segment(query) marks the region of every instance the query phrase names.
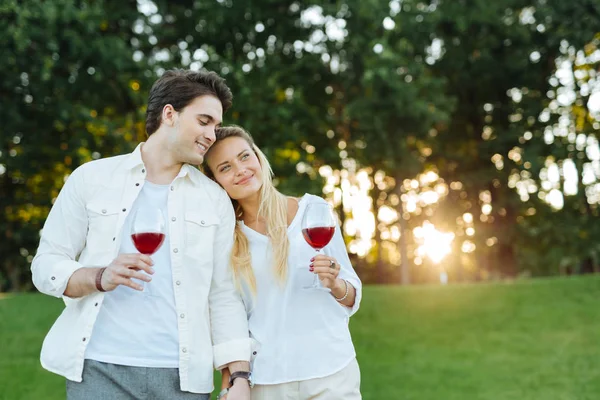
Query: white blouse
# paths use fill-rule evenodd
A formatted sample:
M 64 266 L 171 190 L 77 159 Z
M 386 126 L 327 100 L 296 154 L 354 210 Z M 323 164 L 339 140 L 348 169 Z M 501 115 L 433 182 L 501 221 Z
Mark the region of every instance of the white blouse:
M 356 356 L 348 326 L 349 318 L 358 310 L 361 299 L 362 285 L 350 262 L 342 235 L 338 225 L 332 240 L 321 252 L 334 257 L 342 267 L 338 278 L 346 279 L 356 290 L 356 298 L 354 306 L 350 308 L 338 303 L 328 291 L 302 288 L 312 284 L 315 275 L 309 271 L 310 259 L 318 253 L 307 244 L 302 235 L 301 223 L 307 204 L 326 201 L 321 198 L 307 193 L 299 202 L 299 210 L 287 230 L 290 243 L 288 261 L 288 279 L 283 285 L 278 282 L 273 271 L 271 246 L 268 238 L 239 222 L 249 241 L 253 268 L 257 285 L 257 293 L 254 297 L 248 287 L 243 285 L 242 295 L 248 315 L 250 334 L 259 344 L 252 366 L 253 379 L 256 384 L 276 384 L 325 377 L 342 370 Z

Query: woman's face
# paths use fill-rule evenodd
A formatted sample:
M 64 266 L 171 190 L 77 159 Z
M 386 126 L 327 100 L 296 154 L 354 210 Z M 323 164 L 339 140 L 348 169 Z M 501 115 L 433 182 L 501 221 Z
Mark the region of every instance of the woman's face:
M 258 158 L 248 142 L 244 139 L 239 137 L 228 137 L 214 144 L 207 159 L 207 163 L 214 176 L 216 181 L 223 187 L 232 199 L 238 200 L 250 197 L 258 193 L 262 185 L 262 169 Z

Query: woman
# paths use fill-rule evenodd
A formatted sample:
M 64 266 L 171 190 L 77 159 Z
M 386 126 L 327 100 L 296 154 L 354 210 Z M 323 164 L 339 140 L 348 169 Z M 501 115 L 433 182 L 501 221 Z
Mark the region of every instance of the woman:
M 247 309 L 251 336 L 261 344 L 255 353 L 252 369 L 252 400 L 284 399 L 293 394 L 293 398 L 327 400 L 339 399 L 348 400 L 360 399 L 360 373 L 348 326 L 349 317 L 359 309 L 362 285 L 351 265 L 339 227 L 335 231 L 333 239 L 319 254 L 306 243 L 301 232 L 302 216 L 308 204 L 326 202 L 319 197 L 307 194 L 299 199 L 286 196 L 277 191 L 272 182 L 272 171 L 266 158 L 246 131 L 236 125 L 217 129 L 215 142 L 205 156 L 207 167 L 204 172 L 224 188 L 232 200 L 238 220 L 232 253 L 232 271 Z M 306 289 L 312 282 L 316 273 L 323 287 L 331 290 Z M 223 386 L 228 388 L 229 374 L 223 371 Z

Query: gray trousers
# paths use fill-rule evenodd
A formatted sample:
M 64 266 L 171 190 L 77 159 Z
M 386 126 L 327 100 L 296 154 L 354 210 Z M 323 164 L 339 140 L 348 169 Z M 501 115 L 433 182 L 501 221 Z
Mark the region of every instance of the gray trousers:
M 174 368 L 151 368 L 124 366 L 105 363 L 92 360 L 85 360 L 84 365 L 82 382 L 66 381 L 67 400 L 161 400 L 165 399 L 182 400 L 210 400 L 210 394 L 198 394 L 181 391 L 178 369 Z

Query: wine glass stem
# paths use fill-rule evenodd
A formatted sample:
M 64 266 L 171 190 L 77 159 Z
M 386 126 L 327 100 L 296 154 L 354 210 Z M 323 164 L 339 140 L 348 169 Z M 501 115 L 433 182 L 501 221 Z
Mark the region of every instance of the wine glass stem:
M 313 287 L 318 288 L 322 287 L 319 277 L 319 276 L 316 272 L 315 274 L 313 283 Z M 317 250 L 317 255 L 320 255 L 321 253 L 321 251 L 319 250 Z

